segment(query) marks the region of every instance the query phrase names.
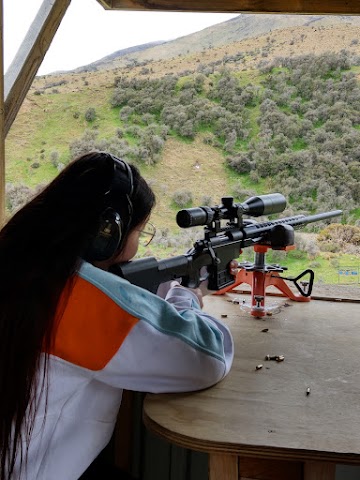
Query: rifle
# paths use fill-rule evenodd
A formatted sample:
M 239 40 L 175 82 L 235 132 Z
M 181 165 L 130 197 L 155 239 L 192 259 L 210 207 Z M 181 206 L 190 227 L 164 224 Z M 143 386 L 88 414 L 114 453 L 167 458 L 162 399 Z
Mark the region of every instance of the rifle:
M 181 278 L 181 284 L 190 288 L 197 288 L 204 279 L 208 279 L 208 289 L 220 294 L 224 293 L 240 283 L 249 283 L 245 277 L 252 276 L 253 315 L 260 316 L 264 314 L 265 287 L 269 284 L 281 283 L 279 273 L 286 269 L 277 265 L 267 266 L 264 260 L 267 249 L 286 250 L 294 248 L 294 228 L 341 215 L 341 209 L 308 216 L 298 215 L 258 223 L 253 219 L 244 219 L 244 215 L 255 217 L 283 212 L 286 206 L 286 199 L 281 193 L 264 195 L 251 197 L 242 203 L 234 203 L 233 197 L 222 197 L 222 204 L 211 207 L 205 206 L 181 210 L 177 213 L 176 220 L 179 227 L 186 228 L 197 226 L 204 226 L 204 238 L 196 241 L 191 249 L 185 254 L 161 260 L 150 257 L 135 260 L 112 266 L 111 272 L 126 279 L 132 283 L 155 293 L 161 283 Z M 309 301 L 313 283 L 314 275 L 313 270 L 307 270 L 294 279 L 282 278 L 294 282 L 302 297 L 301 300 L 282 285 L 275 285 L 293 300 Z M 254 246 L 255 260 L 253 264 L 239 264 L 239 274 L 235 277 L 230 272 L 230 262 L 240 256 L 243 248 Z M 299 285 L 298 280 L 308 273 L 311 277 L 306 291 Z M 205 269 L 207 274 L 201 275 Z M 223 225 L 224 220 L 228 221 Z

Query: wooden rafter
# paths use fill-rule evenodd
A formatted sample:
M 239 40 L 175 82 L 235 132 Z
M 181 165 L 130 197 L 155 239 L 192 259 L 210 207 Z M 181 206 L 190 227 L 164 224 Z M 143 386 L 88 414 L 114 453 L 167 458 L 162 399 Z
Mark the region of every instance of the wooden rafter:
M 4 122 L 4 130 L 6 136 L 35 77 L 38 70 L 71 1 L 72 0 L 44 0 L 18 52 L 8 70 L 5 76 L 4 93 L 5 97 Z
M 1 103 L 0 107 L 1 111 L 0 128 L 0 226 L 4 223 L 5 217 L 5 138 L 24 100 L 64 15 L 71 1 L 72 0 L 44 0 L 18 51 L 5 76 L 3 70 L 3 35 L 2 12 L 2 1 L 0 0 L 1 32 L 1 78 L 0 93 Z
M 266 13 L 321 14 L 346 15 L 356 15 L 360 14 L 360 0 L 97 0 L 105 9 L 114 10 L 136 10 L 181 11 L 203 12 L 248 13 Z

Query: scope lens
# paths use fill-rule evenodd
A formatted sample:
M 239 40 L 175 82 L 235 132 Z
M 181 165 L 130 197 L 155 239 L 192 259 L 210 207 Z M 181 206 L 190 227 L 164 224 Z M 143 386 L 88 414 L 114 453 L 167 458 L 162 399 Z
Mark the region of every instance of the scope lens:
M 191 227 L 196 226 L 206 225 L 210 223 L 212 219 L 211 217 L 205 209 L 201 207 L 191 208 L 182 210 L 178 212 L 176 217 L 176 221 L 179 227 L 183 228 L 187 228 Z

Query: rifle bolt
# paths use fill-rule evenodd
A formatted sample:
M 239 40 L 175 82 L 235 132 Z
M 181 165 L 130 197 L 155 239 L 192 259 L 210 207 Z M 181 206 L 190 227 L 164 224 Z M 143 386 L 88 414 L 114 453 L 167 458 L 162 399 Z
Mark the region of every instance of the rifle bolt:
M 255 369 L 258 370 L 262 369 L 264 367 L 262 366 L 264 365 L 260 364 L 256 366 Z

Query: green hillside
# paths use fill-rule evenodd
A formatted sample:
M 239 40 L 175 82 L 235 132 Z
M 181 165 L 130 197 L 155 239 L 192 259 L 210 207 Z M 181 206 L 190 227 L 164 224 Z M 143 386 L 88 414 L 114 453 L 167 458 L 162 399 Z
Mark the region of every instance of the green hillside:
M 33 91 L 26 108 L 31 107 L 31 122 L 22 115 L 8 137 L 7 154 L 11 160 L 7 167 L 7 182 L 12 185 L 24 184 L 31 188 L 50 180 L 64 164 L 82 152 L 93 149 L 108 150 L 138 165 L 160 195 L 159 210 L 219 202 L 221 196 L 230 194 L 240 201 L 251 195 L 279 191 L 289 199 L 288 213 L 299 212 L 309 213 L 338 208 L 344 209 L 347 222 L 354 223 L 358 217 L 360 168 L 359 163 L 360 90 L 357 75 L 357 59 L 344 52 L 340 54 L 309 55 L 277 60 L 250 73 L 235 69 L 233 64 L 241 64 L 242 55 L 231 59 L 232 69 L 227 69 L 226 62 L 203 65 L 195 72 L 188 71 L 156 78 L 113 75 L 106 87 L 90 93 L 86 89 L 60 93 L 60 88 L 67 83 L 46 85 Z
M 107 150 L 137 165 L 157 194 L 157 204 L 152 219 L 158 229 L 157 240 L 149 251 L 140 251 L 141 255 L 165 256 L 185 252 L 202 233 L 202 229 L 180 230 L 175 221 L 176 212 L 183 207 L 219 204 L 222 196 L 232 195 L 239 202 L 252 195 L 276 192 L 283 193 L 289 202 L 284 215 L 340 209 L 344 211 L 341 222 L 353 226 L 353 230 L 338 231 L 324 238 L 320 251 L 311 236 L 298 244 L 299 252 L 291 255 L 269 255 L 269 260 L 296 266 L 314 264 L 324 282 L 336 282 L 338 268 L 359 268 L 359 236 L 360 164 L 360 94 L 359 81 L 360 47 L 354 39 L 359 27 L 346 26 L 317 28 L 299 27 L 275 31 L 264 36 L 203 50 L 201 54 L 189 51 L 171 59 L 144 61 L 120 67 L 114 61 L 114 67 L 79 73 L 73 72 L 36 78 L 9 134 L 6 143 L 7 206 L 9 215 L 30 198 L 37 189 L 49 181 L 75 156 L 91 149 Z M 324 222 L 308 227 L 308 232 L 325 228 Z M 242 256 L 250 261 L 252 253 L 247 250 Z M 329 54 L 329 34 L 333 40 Z

